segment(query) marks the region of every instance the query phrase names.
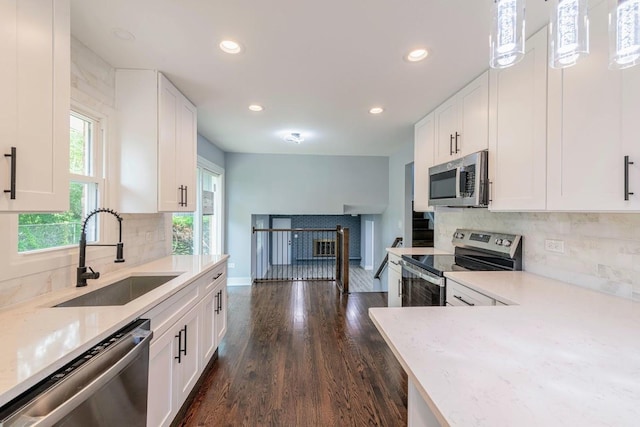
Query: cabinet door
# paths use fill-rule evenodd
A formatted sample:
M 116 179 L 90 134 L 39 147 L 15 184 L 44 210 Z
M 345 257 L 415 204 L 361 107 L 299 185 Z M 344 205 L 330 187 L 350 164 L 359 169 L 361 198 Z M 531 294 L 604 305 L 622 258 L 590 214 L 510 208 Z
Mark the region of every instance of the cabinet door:
M 608 70 L 608 48 L 607 3 L 602 2 L 590 9 L 590 54 L 577 65 L 561 71 L 549 70 L 549 117 L 548 144 L 547 207 L 551 210 L 569 210 L 604 211 L 638 209 L 637 201 L 624 202 L 624 151 L 621 131 L 622 81 L 622 72 Z
M 0 39 L 0 50 L 2 57 L 0 64 L 0 83 L 2 95 L 0 99 L 0 211 L 63 211 L 69 208 L 69 166 L 70 52 L 70 12 L 68 0 L 7 0 L 0 3 L 0 25 L 2 32 Z M 3 156 L 11 153 L 12 146 L 16 148 L 15 167 L 15 199 L 11 199 L 9 193 L 3 193 L 11 188 L 11 158 Z
M 217 347 L 216 337 L 217 333 L 215 326 L 218 296 L 216 291 L 210 291 L 202 301 L 202 309 L 201 318 L 202 322 L 201 329 L 201 353 L 201 366 L 204 368 L 212 357 Z
M 175 407 L 180 408 L 199 378 L 200 370 L 200 360 L 201 356 L 200 347 L 200 306 L 198 305 L 192 309 L 182 318 L 177 323 L 178 330 L 182 330 L 182 348 L 187 350 L 181 354 L 180 361 L 176 360 L 177 368 L 179 373 L 177 379 L 177 387 L 175 391 L 176 402 Z
M 183 192 L 179 187 L 176 161 L 179 151 L 178 118 L 181 108 L 181 93 L 160 73 L 158 86 L 159 92 L 158 121 L 158 210 L 170 212 L 180 211 Z
M 546 191 L 547 65 L 547 29 L 544 28 L 527 40 L 525 58 L 511 68 L 490 70 L 490 81 L 489 174 L 490 186 L 490 210 L 516 211 L 529 210 L 544 210 L 546 206 Z
M 454 144 L 456 132 L 460 133 L 457 127 L 458 123 L 458 107 L 456 97 L 454 96 L 441 105 L 433 112 L 435 124 L 435 144 L 434 151 L 435 164 L 443 163 L 455 158 L 455 151 Z
M 628 155 L 630 161 L 635 163 L 629 166 L 629 192 L 635 193 L 629 196 L 629 204 L 635 210 L 640 210 L 640 100 L 640 67 L 633 67 L 622 71 L 622 84 L 623 88 L 622 93 L 623 100 L 622 132 L 623 155 Z
M 178 188 L 181 184 L 184 188 L 183 202 L 184 206 L 178 206 L 178 211 L 195 211 L 197 195 L 196 186 L 197 150 L 197 111 L 194 105 L 182 95 L 180 100 L 178 121 L 179 129 L 179 133 L 176 157 L 176 171 Z
M 388 307 L 402 307 L 402 298 L 401 294 L 402 286 L 402 276 L 400 268 L 390 264 L 388 271 Z
M 175 336 L 177 332 L 171 329 L 160 337 L 154 340 L 150 346 L 149 361 L 148 400 L 148 405 L 147 426 L 169 426 L 176 413 L 177 409 L 175 404 L 174 391 L 176 388 L 175 358 L 178 344 Z
M 413 193 L 414 207 L 414 211 L 420 212 L 433 211 L 433 207 L 429 207 L 428 203 L 429 197 L 429 181 L 428 168 L 434 165 L 434 148 L 435 136 L 434 115 L 433 112 L 415 125 L 414 146 L 414 167 L 413 171 L 414 183 Z
M 479 151 L 488 149 L 488 72 L 485 72 L 460 91 L 457 95 L 459 121 L 457 128 L 458 136 L 456 139 L 454 134 L 454 156 L 461 157 Z
M 218 294 L 218 311 L 216 317 L 216 345 L 218 346 L 221 342 L 225 335 L 227 330 L 227 286 L 225 281 L 219 286 L 215 292 Z

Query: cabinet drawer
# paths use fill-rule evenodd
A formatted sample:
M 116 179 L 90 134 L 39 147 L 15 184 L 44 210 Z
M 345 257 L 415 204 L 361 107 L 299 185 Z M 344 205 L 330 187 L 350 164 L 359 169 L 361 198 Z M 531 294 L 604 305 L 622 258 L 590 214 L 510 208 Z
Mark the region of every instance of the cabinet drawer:
M 214 289 L 220 282 L 226 280 L 226 263 L 221 265 L 206 273 L 205 274 L 203 280 L 205 280 L 205 283 L 203 295 L 205 295 L 210 291 Z
M 485 295 L 453 281 L 448 280 L 446 284 L 446 300 L 449 305 L 460 306 L 486 306 L 495 305 L 495 300 Z
M 200 279 L 189 285 L 168 300 L 157 306 L 142 317 L 150 319 L 151 323 L 151 328 L 154 332 L 154 342 L 156 337 L 159 337 L 177 321 L 184 314 L 199 301 L 200 289 Z
M 401 273 L 401 264 L 400 266 L 401 257 L 397 255 L 389 253 L 388 255 L 389 267 L 390 268 L 396 271 Z

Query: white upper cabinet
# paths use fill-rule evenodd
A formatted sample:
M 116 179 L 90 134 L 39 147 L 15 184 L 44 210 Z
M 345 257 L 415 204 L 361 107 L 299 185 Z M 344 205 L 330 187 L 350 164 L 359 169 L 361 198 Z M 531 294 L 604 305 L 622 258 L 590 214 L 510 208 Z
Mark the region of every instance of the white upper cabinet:
M 119 210 L 125 213 L 144 213 L 194 211 L 196 207 L 197 129 L 197 111 L 194 105 L 161 73 L 151 70 L 120 70 L 116 71 L 116 104 L 118 119 L 117 125 L 120 156 Z
M 0 82 L 2 95 L 0 99 L 0 211 L 63 211 L 69 208 L 69 120 L 70 98 L 70 9 L 68 0 L 3 0 L 0 4 L 0 26 L 2 33 L 0 40 Z M 10 157 L 13 146 L 16 157 Z
M 559 71 L 554 70 L 549 72 L 549 115 L 547 164 L 548 168 L 547 185 L 548 198 L 547 209 L 552 210 L 613 211 L 640 210 L 640 144 L 633 141 L 637 133 L 638 106 L 630 96 L 638 97 L 637 70 L 613 71 L 608 69 L 608 51 L 607 2 L 602 2 L 590 9 L 590 54 L 573 67 Z M 629 191 L 637 193 L 625 201 L 625 170 L 624 159 L 627 154 L 636 165 L 629 166 Z M 629 96 L 629 103 L 622 101 Z
M 434 161 L 434 148 L 435 138 L 434 115 L 432 112 L 414 126 L 414 165 L 413 174 L 414 184 L 413 191 L 414 211 L 419 212 L 433 211 L 433 207 L 428 206 L 429 192 L 429 182 L 428 168 L 432 166 Z
M 488 148 L 488 70 L 473 81 L 451 98 L 442 104 L 434 111 L 435 131 L 435 159 L 434 164 L 439 164 Z
M 490 70 L 489 149 L 490 210 L 512 211 L 533 210 L 544 210 L 546 206 L 547 78 L 547 29 L 544 28 L 527 40 L 525 56 L 519 63 L 507 69 L 494 69 Z

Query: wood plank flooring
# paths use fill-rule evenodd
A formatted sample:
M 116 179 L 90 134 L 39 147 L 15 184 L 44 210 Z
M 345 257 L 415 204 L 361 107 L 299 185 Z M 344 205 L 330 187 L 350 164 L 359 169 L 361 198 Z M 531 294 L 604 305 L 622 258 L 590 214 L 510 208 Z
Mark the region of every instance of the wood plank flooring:
M 369 307 L 386 305 L 386 293 L 363 293 L 341 296 L 332 282 L 287 282 L 229 288 L 228 332 L 219 349 L 219 358 L 202 382 L 192 405 L 178 425 L 190 426 L 401 426 L 407 423 L 406 401 L 407 379 L 403 370 L 369 318 L 367 311 Z

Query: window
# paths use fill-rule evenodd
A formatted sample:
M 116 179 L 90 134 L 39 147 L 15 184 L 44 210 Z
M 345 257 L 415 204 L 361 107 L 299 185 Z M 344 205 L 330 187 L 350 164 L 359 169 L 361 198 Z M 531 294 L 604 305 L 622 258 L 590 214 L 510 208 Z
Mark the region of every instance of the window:
M 102 128 L 99 120 L 72 110 L 70 114 L 70 158 L 69 165 L 70 193 L 70 207 L 68 212 L 59 213 L 19 214 L 18 219 L 18 252 L 22 253 L 31 251 L 63 247 L 77 244 L 80 238 L 82 221 L 88 212 L 98 207 L 103 184 L 102 143 Z M 87 229 L 87 241 L 96 241 L 98 237 L 97 225 L 93 219 Z
M 197 255 L 218 254 L 222 253 L 222 175 L 223 171 L 217 166 L 199 158 L 197 173 L 197 189 L 198 199 L 195 213 L 177 213 L 173 215 L 173 254 L 193 254 Z

